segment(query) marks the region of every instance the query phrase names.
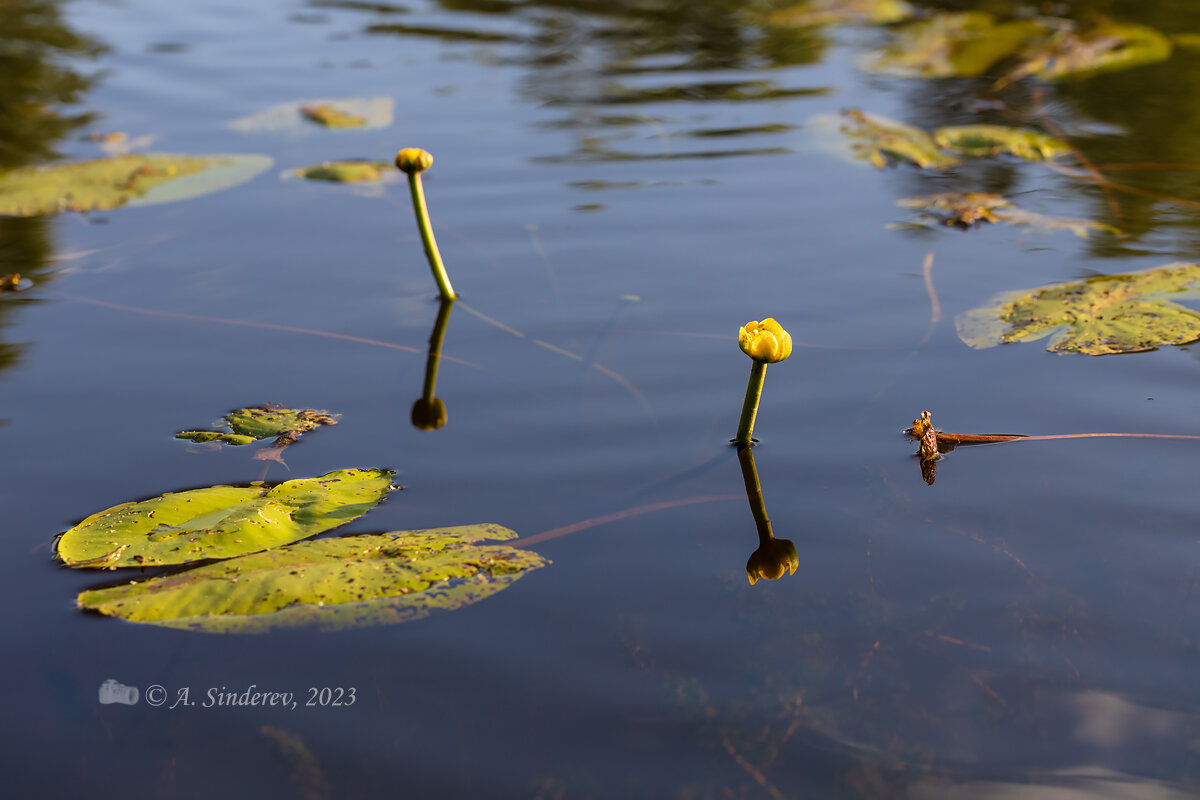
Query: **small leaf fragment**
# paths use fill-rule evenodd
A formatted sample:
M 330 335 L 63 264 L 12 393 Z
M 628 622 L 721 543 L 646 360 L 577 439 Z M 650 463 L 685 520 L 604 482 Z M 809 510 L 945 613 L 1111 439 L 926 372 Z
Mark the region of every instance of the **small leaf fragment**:
M 897 201 L 898 206 L 925 211 L 929 219 L 943 225 L 967 229 L 986 223 L 1004 222 L 1015 225 L 1037 227 L 1046 230 L 1067 230 L 1082 238 L 1088 238 L 1091 231 L 1103 231 L 1119 235 L 1120 229 L 1100 222 L 1055 218 L 1018 208 L 1000 195 L 987 193 L 949 193 L 907 198 Z
M 1073 148 L 1065 142 L 1034 130 L 995 125 L 978 124 L 980 125 L 948 126 L 937 129 L 933 135 L 940 146 L 968 157 L 988 157 L 1003 154 L 1011 155 L 1028 161 L 1049 161 L 1071 153 Z
M 880 116 L 866 113 L 858 109 L 845 109 L 840 115 L 841 124 L 839 130 L 851 140 L 851 147 L 855 157 L 882 168 L 893 162 L 907 162 L 924 169 L 942 169 L 958 165 L 960 159 L 941 150 L 932 136 L 921 129 Z
M 772 26 L 785 27 L 822 26 L 845 24 L 886 24 L 898 22 L 911 17 L 914 12 L 913 7 L 903 0 L 804 0 L 795 5 L 772 12 L 767 17 L 767 23 Z
M 233 445 L 242 445 L 266 438 L 277 437 L 276 444 L 281 446 L 292 443 L 305 433 L 321 426 L 337 424 L 339 415 L 322 410 L 285 408 L 278 405 L 268 404 L 263 406 L 237 409 L 224 416 L 224 420 L 231 432 L 187 430 L 176 433 L 176 438 L 187 439 L 198 442 L 218 441 Z

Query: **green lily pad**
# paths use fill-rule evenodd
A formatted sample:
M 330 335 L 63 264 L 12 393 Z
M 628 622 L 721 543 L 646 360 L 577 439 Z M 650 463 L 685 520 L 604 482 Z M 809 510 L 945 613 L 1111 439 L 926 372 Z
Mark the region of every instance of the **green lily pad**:
M 895 30 L 891 43 L 867 57 L 864 68 L 874 72 L 905 78 L 974 77 L 983 74 L 999 61 L 1015 54 L 1034 38 L 1044 36 L 1048 31 L 1046 26 L 1031 19 L 997 23 L 992 15 L 984 12 L 965 12 L 961 13 L 940 13 L 905 25 Z
M 1166 60 L 1172 53 L 1171 40 L 1155 29 L 1135 24 L 1120 24 L 1104 19 L 1081 31 L 1075 23 L 1058 19 L 1059 29 L 1051 35 L 1033 43 L 1022 52 L 1020 63 L 1000 81 L 1001 86 L 1029 76 L 1050 80 L 1083 78 L 1106 72 L 1121 70 Z
M 845 109 L 838 117 L 838 130 L 850 139 L 852 153 L 858 159 L 867 161 L 880 169 L 894 162 L 910 163 L 924 169 L 943 169 L 957 165 L 961 160 L 956 156 L 943 152 L 931 135 L 921 129 L 880 116 L 869 114 L 857 109 Z
M 182 573 L 80 593 L 77 606 L 131 621 L 213 633 L 260 633 L 281 629 L 305 627 L 328 630 L 401 623 L 472 604 L 503 590 L 529 571 L 550 563 L 539 554 L 505 545 L 484 545 L 479 541 L 515 539 L 516 533 L 497 525 L 485 524 L 449 528 L 330 538 L 296 544 L 193 568 Z
M 318 165 L 295 170 L 294 175 L 310 180 L 345 183 L 366 183 L 379 182 L 395 168 L 388 162 L 362 161 L 349 160 L 326 162 Z
M 984 223 L 1006 222 L 1010 224 L 1035 227 L 1047 230 L 1067 230 L 1082 238 L 1088 238 L 1091 231 L 1103 231 L 1121 235 L 1120 229 L 1098 222 L 1056 218 L 1021 209 L 999 195 L 986 193 L 952 193 L 906 198 L 897 201 L 898 206 L 925 211 L 929 219 L 945 225 L 965 229 Z
M 233 130 L 243 133 L 281 132 L 302 134 L 323 130 L 360 130 L 387 128 L 393 123 L 394 100 L 388 97 L 371 98 L 326 98 L 286 103 L 232 121 L 228 124 Z M 357 118 L 363 121 L 357 125 L 325 125 L 311 117 L 312 111 L 328 107 L 340 118 Z
M 1066 142 L 1033 130 L 994 125 L 943 126 L 934 132 L 934 137 L 940 146 L 969 157 L 988 157 L 1003 154 L 1011 155 L 1030 161 L 1048 161 L 1071 153 L 1072 149 Z
M 1200 264 L 1178 263 L 1135 273 L 1094 277 L 1083 281 L 1053 285 L 1036 290 L 1008 293 L 993 299 L 986 306 L 961 314 L 955 321 L 960 338 L 971 347 L 981 349 L 1007 343 L 1052 337 L 1046 349 L 1052 352 L 1072 352 L 1093 355 L 1147 351 L 1165 345 L 1181 345 L 1200 338 L 1200 313 L 1172 301 L 1200 296 Z
M 28 217 L 52 214 L 63 211 L 88 211 L 107 210 L 126 205 L 148 205 L 185 199 L 225 189 L 250 179 L 262 172 L 272 164 L 270 157 L 229 155 L 200 156 L 131 154 L 116 157 L 14 170 L 0 175 L 0 216 Z
M 56 553 L 66 566 L 108 568 L 180 564 L 203 559 L 229 558 L 268 549 L 307 538 L 358 518 L 379 504 L 391 489 L 392 471 L 379 469 L 344 469 L 320 477 L 291 480 L 269 488 L 260 482 L 243 487 L 222 485 L 169 494 L 139 502 L 125 503 L 92 515 L 60 536 L 56 544 Z
M 277 437 L 275 444 L 284 445 L 292 443 L 304 433 L 321 426 L 337 424 L 337 415 L 322 410 L 308 409 L 291 409 L 269 404 L 264 406 L 238 409 L 226 415 L 223 419 L 232 432 L 190 430 L 177 433 L 175 437 L 200 442 L 219 441 L 234 445 L 242 445 L 270 437 Z
M 844 24 L 886 24 L 898 22 L 910 18 L 914 12 L 913 7 L 903 0 L 806 0 L 795 5 L 775 11 L 767 16 L 767 23 L 772 26 L 783 27 L 822 26 Z

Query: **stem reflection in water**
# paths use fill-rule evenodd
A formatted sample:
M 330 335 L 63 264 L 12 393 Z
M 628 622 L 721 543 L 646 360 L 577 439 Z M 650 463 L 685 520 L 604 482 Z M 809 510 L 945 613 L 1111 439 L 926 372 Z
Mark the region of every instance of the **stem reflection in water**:
M 753 586 L 759 579 L 775 580 L 787 573 L 793 575 L 799 563 L 797 551 L 792 541 L 774 538 L 771 521 L 767 515 L 752 449 L 748 444 L 738 447 L 738 455 L 749 502 L 759 536 L 759 546 L 749 558 L 746 569 L 749 581 Z
M 449 318 L 454 304 L 454 300 L 443 297 L 431 335 L 424 380 L 422 397 L 415 402 L 411 411 L 411 419 L 413 426 L 421 430 L 437 430 L 444 426 L 447 420 L 447 414 L 444 402 L 435 396 L 437 378 L 441 357 L 441 351 Z

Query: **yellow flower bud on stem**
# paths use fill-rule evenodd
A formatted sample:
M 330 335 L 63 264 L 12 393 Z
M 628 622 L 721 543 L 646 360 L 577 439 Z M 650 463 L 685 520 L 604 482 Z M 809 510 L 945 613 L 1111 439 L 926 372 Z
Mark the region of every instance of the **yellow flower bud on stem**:
M 733 441 L 739 448 L 751 444 L 754 426 L 765 379 L 765 370 L 768 363 L 775 363 L 786 359 L 791 355 L 792 341 L 790 335 L 771 317 L 760 322 L 752 320 L 739 330 L 739 346 L 753 361 L 737 435 Z
M 396 167 L 407 174 L 416 218 L 426 255 L 442 298 L 446 300 L 454 300 L 456 296 L 441 258 L 428 215 L 420 174 L 432 165 L 432 156 L 426 151 L 416 148 L 405 148 L 399 152 L 396 158 Z

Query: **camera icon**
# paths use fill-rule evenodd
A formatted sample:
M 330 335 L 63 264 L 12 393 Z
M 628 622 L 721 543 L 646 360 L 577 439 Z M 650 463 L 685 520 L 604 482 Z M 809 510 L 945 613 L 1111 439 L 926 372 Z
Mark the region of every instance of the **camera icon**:
M 99 703 L 104 704 L 120 703 L 132 706 L 138 702 L 139 696 L 139 690 L 135 687 L 123 685 L 114 679 L 108 679 L 99 686 Z

